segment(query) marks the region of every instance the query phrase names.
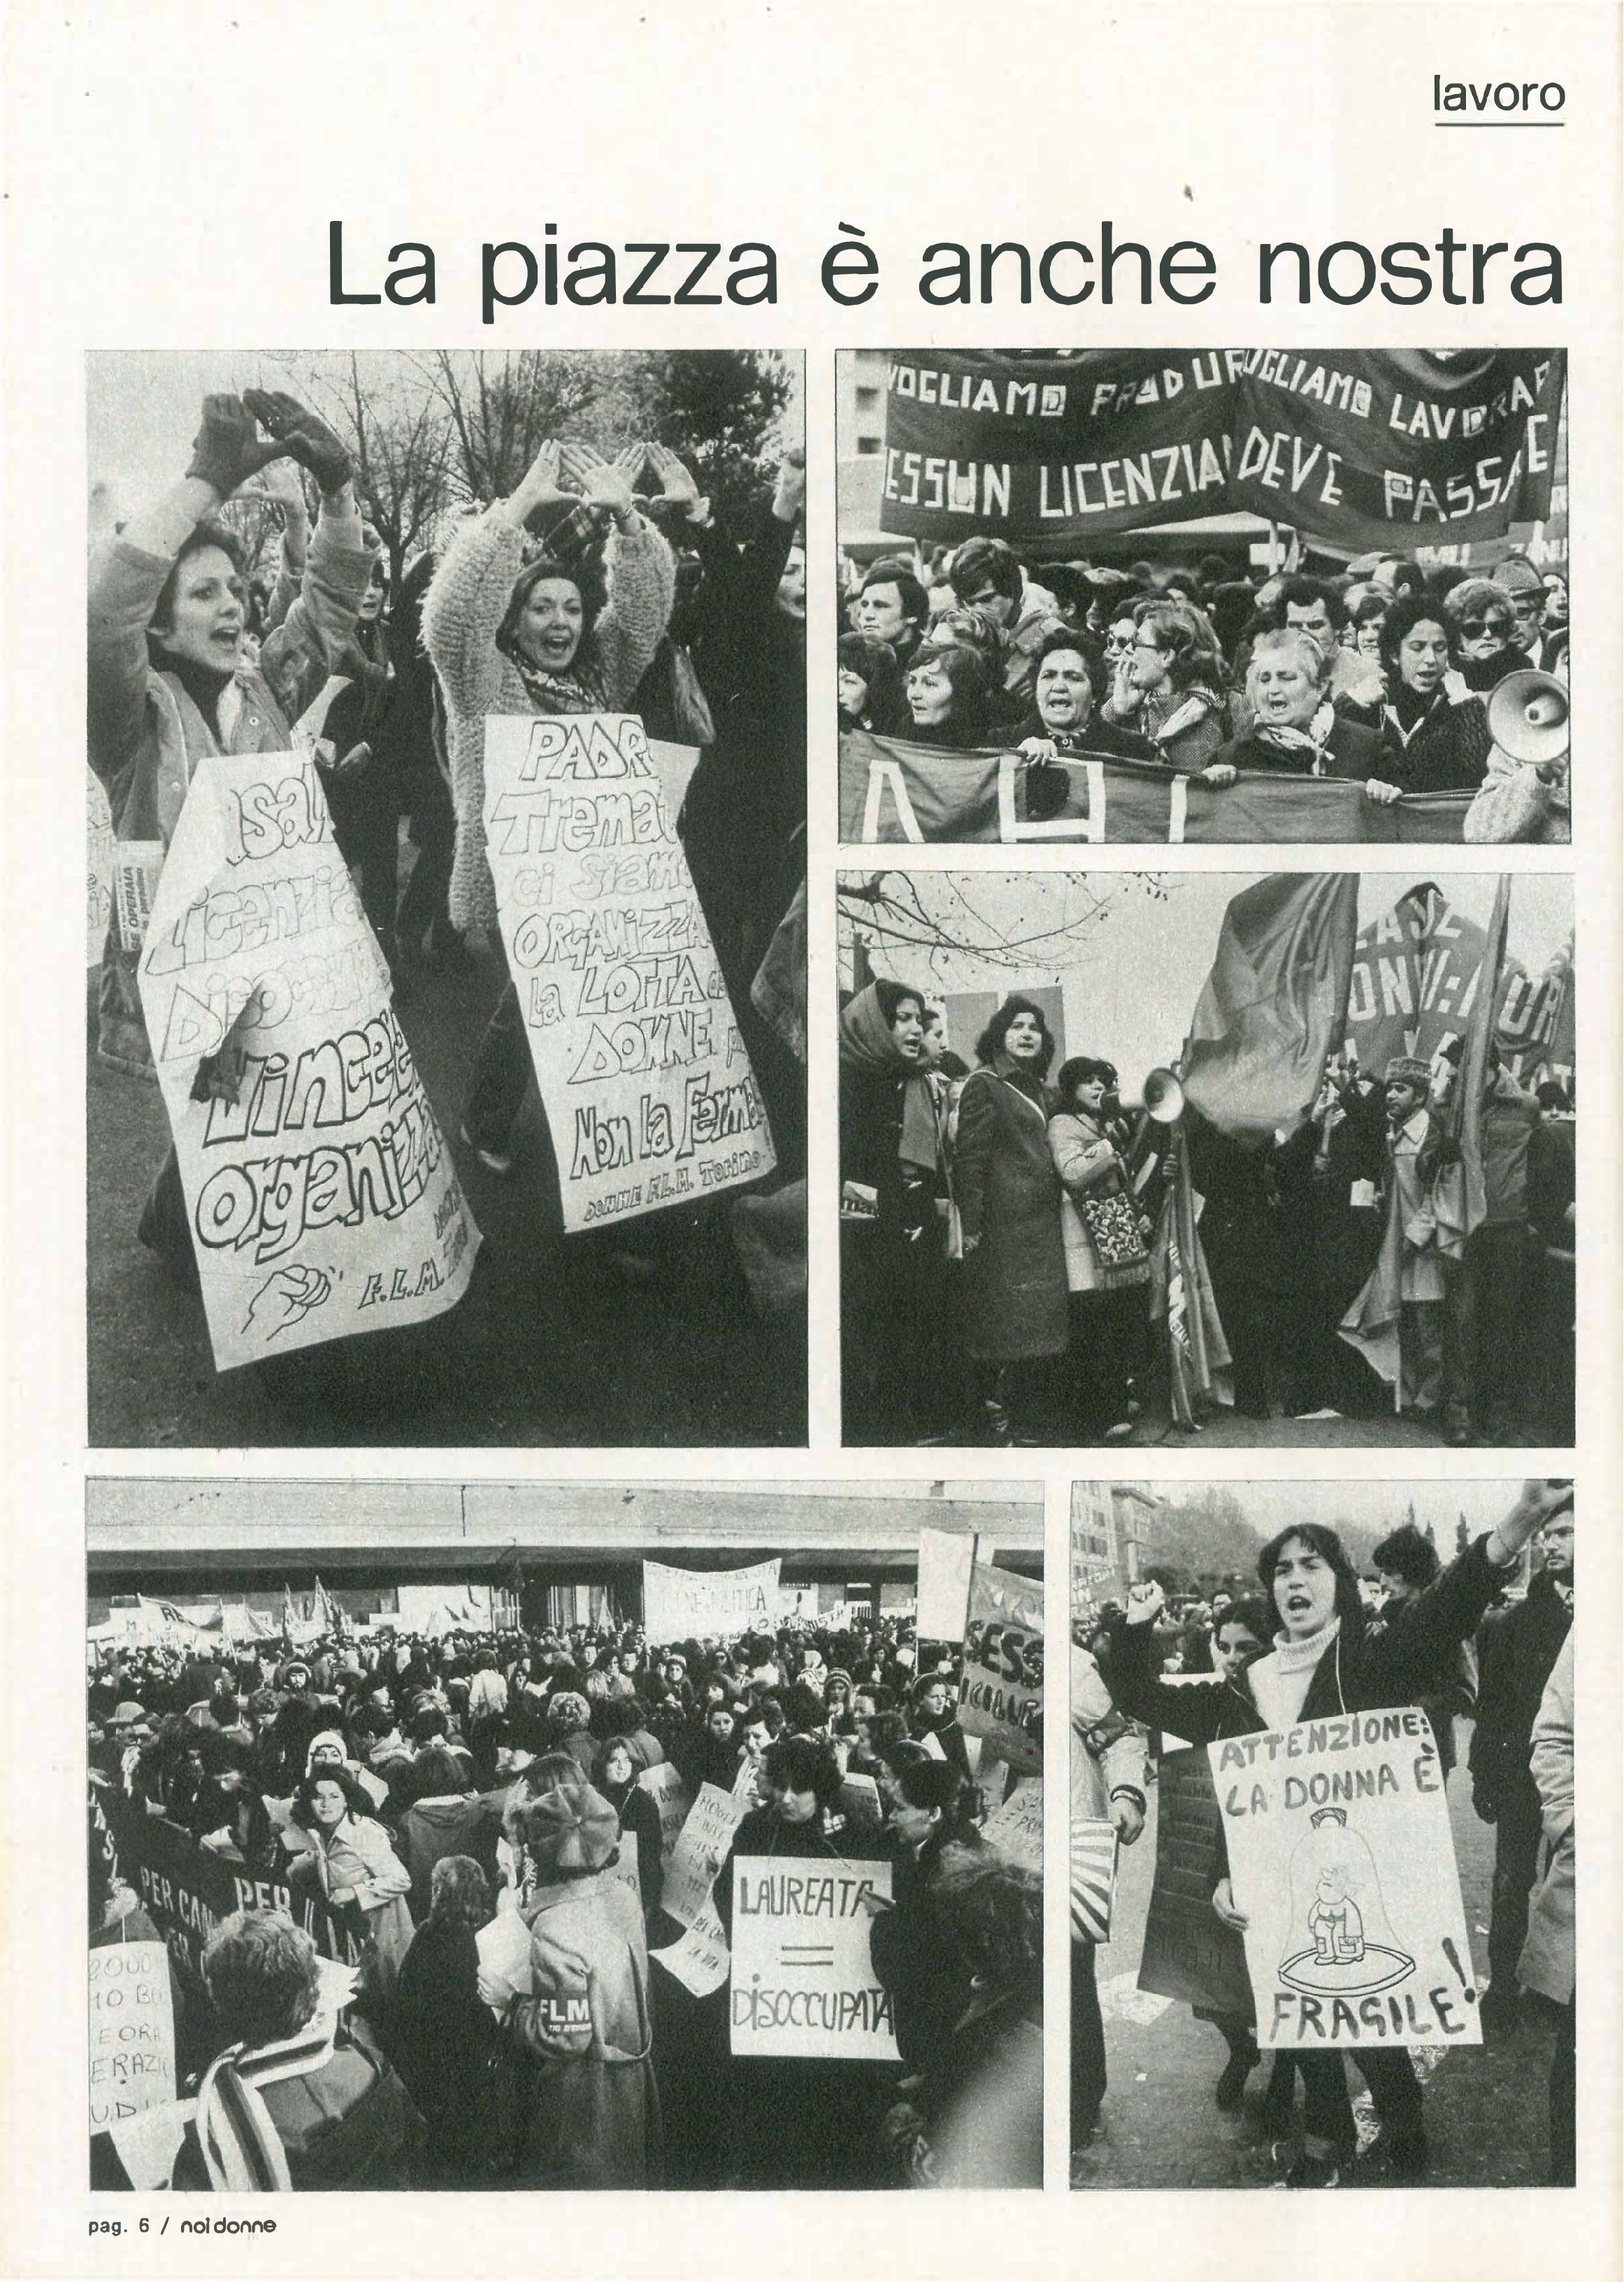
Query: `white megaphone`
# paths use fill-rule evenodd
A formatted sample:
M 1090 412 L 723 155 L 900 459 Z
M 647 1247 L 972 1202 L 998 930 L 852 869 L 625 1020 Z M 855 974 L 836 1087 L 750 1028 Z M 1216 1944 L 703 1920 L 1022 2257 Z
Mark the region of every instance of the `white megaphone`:
M 1118 1108 L 1124 1113 L 1136 1113 L 1155 1122 L 1170 1125 L 1177 1122 L 1185 1106 L 1184 1088 L 1173 1069 L 1155 1066 L 1146 1075 L 1139 1090 L 1131 1088 L 1118 1096 Z
M 1569 746 L 1569 700 L 1567 689 L 1553 676 L 1534 668 L 1509 673 L 1494 687 L 1487 703 L 1488 722 L 1494 742 L 1515 762 L 1542 766 L 1565 758 Z

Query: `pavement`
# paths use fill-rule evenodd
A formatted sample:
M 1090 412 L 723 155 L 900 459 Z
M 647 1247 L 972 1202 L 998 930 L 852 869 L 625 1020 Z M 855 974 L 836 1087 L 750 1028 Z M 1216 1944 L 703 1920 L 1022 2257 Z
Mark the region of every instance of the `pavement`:
M 1138 1991 L 1137 1970 L 1155 1860 L 1155 1789 L 1146 1828 L 1136 1845 L 1120 1853 L 1112 1940 L 1096 1957 L 1109 2077 L 1100 2127 L 1087 2146 L 1072 2154 L 1071 2185 L 1092 2189 L 1267 2188 L 1277 2177 L 1257 2109 L 1270 2073 L 1267 2060 L 1252 2074 L 1243 2110 L 1227 2115 L 1216 2107 L 1212 2093 L 1227 2053 L 1218 2030 L 1177 2001 Z M 1426 2123 L 1432 2155 L 1426 2185 L 1439 2188 L 1529 2187 L 1544 2184 L 1551 2030 L 1536 2019 L 1524 2019 L 1506 2038 L 1482 2046 L 1417 2054 L 1418 2067 L 1429 2069 L 1425 2086 Z M 1471 1723 L 1457 1721 L 1458 1765 L 1448 1781 L 1449 1808 L 1476 1980 L 1488 1984 L 1487 1936 L 1495 1834 L 1473 1814 L 1465 1763 Z M 1351 2079 L 1363 2144 L 1375 2131 L 1368 2100 L 1356 2076 Z M 1387 2184 L 1378 2166 L 1367 2184 Z
M 514 1138 L 515 1170 L 503 1180 L 489 1176 L 456 1137 L 474 1050 L 499 985 L 486 965 L 431 969 L 397 1010 L 485 1239 L 469 1290 L 456 1308 L 426 1324 L 304 1350 L 276 1362 L 216 1374 L 200 1300 L 180 1288 L 134 1235 L 143 1199 L 167 1147 L 168 1129 L 157 1087 L 101 1065 L 90 1040 L 87 1102 L 89 1440 L 95 1447 L 790 1446 L 806 1440 L 805 1326 L 769 1326 L 753 1310 L 730 1238 L 726 1201 L 566 1239 L 558 1231 L 556 1176 L 533 1086 Z

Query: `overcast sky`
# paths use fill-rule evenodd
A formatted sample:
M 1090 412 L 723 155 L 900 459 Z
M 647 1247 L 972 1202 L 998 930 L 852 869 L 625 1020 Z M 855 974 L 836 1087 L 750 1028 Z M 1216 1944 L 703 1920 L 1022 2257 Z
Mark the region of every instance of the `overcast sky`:
M 922 953 L 881 944 L 874 952 L 875 972 L 914 982 L 934 995 L 968 990 L 1011 990 L 1058 982 L 1063 992 L 1068 1052 L 1092 1052 L 1115 1061 L 1126 1082 L 1177 1056 L 1208 971 L 1226 905 L 1258 873 L 913 873 L 911 878 L 925 907 L 960 937 L 971 933 L 1011 943 L 1078 925 L 1076 936 L 1033 944 L 1014 971 L 951 952 Z M 1510 897 L 1509 950 L 1535 974 L 1563 947 L 1572 926 L 1572 885 L 1567 874 L 1518 875 Z M 1358 908 L 1361 925 L 1385 910 L 1426 873 L 1362 874 Z M 1454 906 L 1480 923 L 1488 917 L 1496 883 L 1492 874 L 1447 876 L 1443 883 Z M 842 931 L 843 982 L 850 982 L 851 949 Z M 1097 907 L 1105 915 L 1082 925 Z

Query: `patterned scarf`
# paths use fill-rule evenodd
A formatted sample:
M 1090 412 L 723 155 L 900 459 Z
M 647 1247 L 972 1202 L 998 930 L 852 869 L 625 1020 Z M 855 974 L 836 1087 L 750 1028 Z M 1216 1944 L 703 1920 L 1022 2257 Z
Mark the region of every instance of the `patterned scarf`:
M 563 674 L 553 674 L 535 664 L 515 640 L 502 644 L 504 654 L 516 669 L 537 712 L 546 716 L 579 714 L 610 710 L 606 692 L 595 671 L 573 666 Z
M 1334 708 L 1328 698 L 1318 706 L 1307 729 L 1284 725 L 1265 725 L 1260 721 L 1255 726 L 1254 734 L 1256 742 L 1278 754 L 1294 768 L 1315 777 L 1324 776 L 1325 747 L 1335 721 Z

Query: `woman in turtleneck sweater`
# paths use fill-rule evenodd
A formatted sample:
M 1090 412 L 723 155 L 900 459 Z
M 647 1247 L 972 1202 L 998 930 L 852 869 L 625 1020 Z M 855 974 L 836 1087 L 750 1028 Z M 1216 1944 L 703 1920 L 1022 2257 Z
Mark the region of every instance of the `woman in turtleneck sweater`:
M 1451 629 L 1441 606 L 1426 595 L 1410 595 L 1395 603 L 1381 625 L 1380 651 L 1387 691 L 1378 723 L 1386 756 L 1379 774 L 1407 794 L 1473 788 L 1482 781 L 1492 745 L 1486 709 L 1480 698 L 1459 686 L 1449 687 L 1453 646 Z
M 1531 1538 L 1555 1513 L 1572 1506 L 1572 1482 L 1533 1480 L 1495 1530 L 1474 1541 L 1433 1583 L 1378 1627 L 1368 1626 L 1356 1572 L 1337 1533 L 1316 1524 L 1293 1525 L 1272 1539 L 1259 1556 L 1258 1576 L 1281 1622 L 1271 1650 L 1234 1676 L 1168 1685 L 1160 1679 L 1154 1631 L 1166 1598 L 1154 1582 L 1134 1587 L 1104 1670 L 1116 1707 L 1132 1719 L 1185 1735 L 1194 1745 L 1345 1712 L 1402 1707 L 1434 1691 Z M 1305 2051 L 1297 2055 L 1306 2091 L 1303 2145 L 1286 2173 L 1288 2186 L 1334 2185 L 1350 2146 L 1341 2053 Z M 1419 2178 L 1428 2158 L 1418 2084 L 1405 2048 L 1359 2049 L 1356 2061 L 1370 2085 L 1382 2128 L 1379 2146 L 1399 2178 Z M 1225 1874 L 1213 1895 L 1215 1913 L 1238 1931 L 1247 1929 Z

